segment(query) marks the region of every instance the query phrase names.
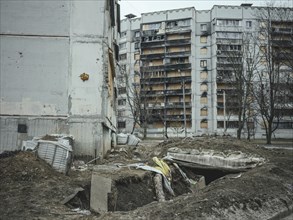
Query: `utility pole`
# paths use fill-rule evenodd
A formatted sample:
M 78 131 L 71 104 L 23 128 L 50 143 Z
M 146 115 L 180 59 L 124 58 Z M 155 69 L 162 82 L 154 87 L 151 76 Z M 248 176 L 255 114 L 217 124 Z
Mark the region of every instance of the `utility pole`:
M 186 112 L 185 97 L 185 78 L 183 77 L 182 85 L 183 95 L 183 102 L 184 118 L 184 127 L 185 137 L 187 137 L 187 133 L 186 118 Z M 181 71 L 179 70 L 180 71 L 180 75 L 181 75 Z
M 224 133 L 226 133 L 226 97 L 225 90 L 223 90 L 223 101 L 224 115 Z

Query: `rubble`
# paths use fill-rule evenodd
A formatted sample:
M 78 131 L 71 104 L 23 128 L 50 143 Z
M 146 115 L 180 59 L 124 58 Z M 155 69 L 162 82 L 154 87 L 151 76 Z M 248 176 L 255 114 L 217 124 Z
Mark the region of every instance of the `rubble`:
M 292 180 L 293 176 L 292 151 L 262 148 L 249 142 L 226 138 L 207 138 L 170 139 L 152 146 L 149 141 L 145 146 L 143 141 L 136 146 L 118 146 L 108 153 L 106 158 L 95 158 L 96 166 L 92 163 L 88 164 L 83 161 L 74 161 L 73 165 L 76 169 L 71 169 L 68 176 L 58 172 L 32 152 L 20 152 L 6 153 L 4 158 L 0 155 L 0 182 L 1 192 L 0 211 L 2 219 L 32 219 L 36 218 L 51 219 L 76 219 L 80 218 L 91 219 L 191 219 L 280 219 L 292 214 L 293 202 Z M 205 166 L 195 163 L 194 167 L 188 166 L 192 162 L 172 161 L 161 160 L 171 152 L 176 153 L 186 153 L 190 155 L 202 155 L 219 156 L 223 159 L 232 157 L 262 158 L 251 167 L 242 170 L 227 168 L 218 165 L 213 167 Z M 170 180 L 170 184 L 174 192 L 174 196 L 163 186 L 159 198 L 156 191 L 154 179 L 158 173 L 135 168 L 140 166 L 151 167 L 157 170 L 161 167 L 155 158 L 167 164 L 172 176 L 167 175 L 163 168 L 159 175 Z M 86 167 L 82 173 L 79 167 Z

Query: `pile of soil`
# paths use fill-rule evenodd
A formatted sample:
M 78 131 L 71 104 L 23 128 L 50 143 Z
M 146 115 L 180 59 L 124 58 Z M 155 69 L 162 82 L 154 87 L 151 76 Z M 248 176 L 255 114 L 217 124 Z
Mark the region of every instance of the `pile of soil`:
M 0 199 L 0 213 L 1 219 L 37 219 L 40 217 L 53 218 L 71 218 L 75 213 L 71 211 L 71 209 L 61 203 L 68 196 L 73 193 L 77 187 L 84 187 L 90 184 L 90 172 L 71 172 L 69 176 L 67 176 L 54 170 L 44 161 L 40 159 L 32 152 L 18 152 L 0 159 Z

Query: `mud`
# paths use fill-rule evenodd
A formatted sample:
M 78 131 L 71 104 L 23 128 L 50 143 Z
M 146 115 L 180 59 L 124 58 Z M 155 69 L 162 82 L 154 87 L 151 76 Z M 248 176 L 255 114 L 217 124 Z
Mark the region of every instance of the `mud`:
M 293 150 L 267 149 L 247 141 L 240 141 L 228 138 L 207 138 L 169 140 L 155 146 L 143 143 L 136 147 L 117 147 L 107 154 L 106 158 L 97 161 L 97 164 L 112 164 L 116 163 L 125 164 L 140 162 L 144 162 L 152 165 L 152 156 L 163 158 L 170 147 L 218 150 L 225 152 L 232 151 L 240 151 L 247 154 L 259 155 L 265 159 L 265 163 L 245 172 L 237 173 L 227 173 L 217 170 L 195 170 L 189 167 L 181 167 L 190 178 L 195 179 L 200 175 L 205 175 L 207 184 L 206 188 L 194 190 L 182 180 L 179 174 L 173 172 L 173 185 L 176 197 L 172 197 L 166 193 L 168 201 L 160 203 L 156 201 L 151 174 L 139 179 L 131 177 L 131 169 L 126 177 L 117 173 L 116 185 L 118 202 L 107 214 L 92 213 L 88 215 L 74 211 L 74 208 L 88 209 L 88 196 L 92 171 L 90 165 L 86 171 L 70 171 L 68 177 L 55 171 L 43 161 L 36 157 L 33 152 L 20 152 L 6 153 L 4 157 L 0 157 L 0 219 L 281 219 L 292 214 L 293 202 Z M 85 188 L 85 195 L 75 198 L 70 204 L 63 204 L 64 199 L 75 192 L 77 188 Z

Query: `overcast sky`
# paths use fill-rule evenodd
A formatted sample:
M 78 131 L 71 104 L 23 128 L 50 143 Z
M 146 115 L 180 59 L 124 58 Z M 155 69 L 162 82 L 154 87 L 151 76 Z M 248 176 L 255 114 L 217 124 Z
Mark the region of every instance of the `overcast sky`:
M 189 7 L 195 7 L 196 10 L 207 10 L 211 9 L 213 5 L 241 5 L 241 3 L 253 3 L 253 6 L 265 6 L 267 2 L 269 2 L 272 0 L 250 0 L 252 1 L 246 0 L 215 0 L 211 1 L 207 0 L 188 0 L 190 1 L 182 0 L 120 0 L 119 2 L 121 6 L 121 19 L 124 19 L 124 16 L 131 13 L 136 15 L 137 17 L 141 17 L 141 13 L 145 13 L 149 12 L 166 10 L 173 9 Z M 278 0 L 276 2 L 289 7 L 293 7 L 293 0 Z

